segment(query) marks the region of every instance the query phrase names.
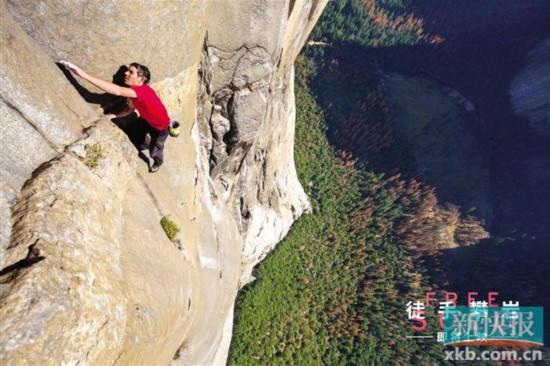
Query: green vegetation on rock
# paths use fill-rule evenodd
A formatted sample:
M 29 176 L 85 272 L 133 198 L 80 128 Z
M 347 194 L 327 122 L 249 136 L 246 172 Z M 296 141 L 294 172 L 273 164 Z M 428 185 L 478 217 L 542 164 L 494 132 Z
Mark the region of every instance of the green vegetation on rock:
M 177 235 L 180 231 L 179 227 L 168 217 L 170 216 L 165 216 L 161 219 L 160 223 L 168 238 L 172 241 L 176 240 Z
M 81 159 L 84 163 L 86 165 L 90 168 L 96 168 L 101 160 L 105 158 L 105 155 L 102 148 L 100 144 L 96 143 L 94 144 L 85 144 L 85 150 L 86 154 L 84 158 Z

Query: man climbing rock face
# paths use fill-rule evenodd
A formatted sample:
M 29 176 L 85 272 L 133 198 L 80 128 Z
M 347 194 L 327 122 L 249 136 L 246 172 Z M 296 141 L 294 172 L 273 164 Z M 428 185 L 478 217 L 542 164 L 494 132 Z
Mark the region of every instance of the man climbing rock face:
M 116 115 L 109 115 L 109 117 L 121 117 L 129 113 L 135 108 L 139 113 L 140 117 L 137 122 L 137 148 L 140 150 L 148 149 L 150 157 L 155 161 L 150 168 L 150 172 L 154 172 L 158 171 L 163 162 L 163 155 L 164 145 L 168 136 L 170 120 L 166 109 L 159 97 L 155 92 L 148 84 L 150 80 L 150 72 L 146 66 L 136 63 L 130 64 L 125 74 L 125 84 L 129 87 L 123 87 L 90 75 L 77 66 L 67 61 L 61 61 L 60 63 L 67 67 L 72 73 L 80 77 L 106 92 L 113 95 L 128 97 L 128 108 Z

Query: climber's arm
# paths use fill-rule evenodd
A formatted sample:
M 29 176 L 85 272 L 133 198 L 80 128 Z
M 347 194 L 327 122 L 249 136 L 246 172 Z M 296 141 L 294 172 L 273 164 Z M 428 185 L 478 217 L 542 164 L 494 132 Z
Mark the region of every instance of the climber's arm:
M 122 96 L 132 98 L 137 98 L 135 91 L 130 88 L 122 87 L 107 81 L 100 79 L 88 74 L 83 70 L 77 66 L 69 62 L 65 61 L 60 61 L 60 63 L 67 67 L 71 72 L 80 77 L 86 80 L 91 83 L 97 87 L 110 94 L 118 96 Z
M 133 110 L 127 109 L 124 110 L 117 113 L 109 114 L 108 114 L 104 116 L 110 120 L 116 118 L 120 118 L 125 117 L 129 115 L 133 112 Z
M 117 118 L 124 117 L 128 116 L 129 115 L 134 112 L 134 109 L 132 109 L 128 107 L 125 108 L 125 109 L 115 114 Z
M 118 96 L 122 96 L 132 98 L 137 98 L 135 91 L 129 88 L 119 86 L 110 82 L 100 79 L 90 75 L 83 72 L 82 78 L 88 81 L 96 86 L 101 89 L 110 94 Z
M 122 110 L 116 113 L 111 114 L 107 114 L 106 117 L 110 120 L 114 118 L 118 118 L 125 117 L 129 115 L 134 112 L 138 113 L 134 106 L 133 102 L 131 98 L 128 98 L 126 107 Z

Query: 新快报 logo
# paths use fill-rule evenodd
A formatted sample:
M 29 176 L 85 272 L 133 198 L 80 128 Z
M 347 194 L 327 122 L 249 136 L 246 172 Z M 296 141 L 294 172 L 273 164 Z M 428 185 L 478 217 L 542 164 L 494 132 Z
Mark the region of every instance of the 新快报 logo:
M 525 346 L 536 345 L 543 345 L 543 307 L 519 307 L 515 308 L 505 307 L 473 307 L 459 306 L 446 308 L 444 314 L 444 344 L 449 345 L 496 345 L 500 346 L 513 345 L 521 345 Z

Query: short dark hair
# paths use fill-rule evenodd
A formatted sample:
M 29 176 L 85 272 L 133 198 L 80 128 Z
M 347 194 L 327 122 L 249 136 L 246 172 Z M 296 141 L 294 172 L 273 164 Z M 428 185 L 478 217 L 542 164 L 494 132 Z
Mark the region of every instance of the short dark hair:
M 149 83 L 151 77 L 149 69 L 144 65 L 134 62 L 129 65 L 136 67 L 138 75 L 144 77 L 145 80 L 144 81 L 145 84 Z

